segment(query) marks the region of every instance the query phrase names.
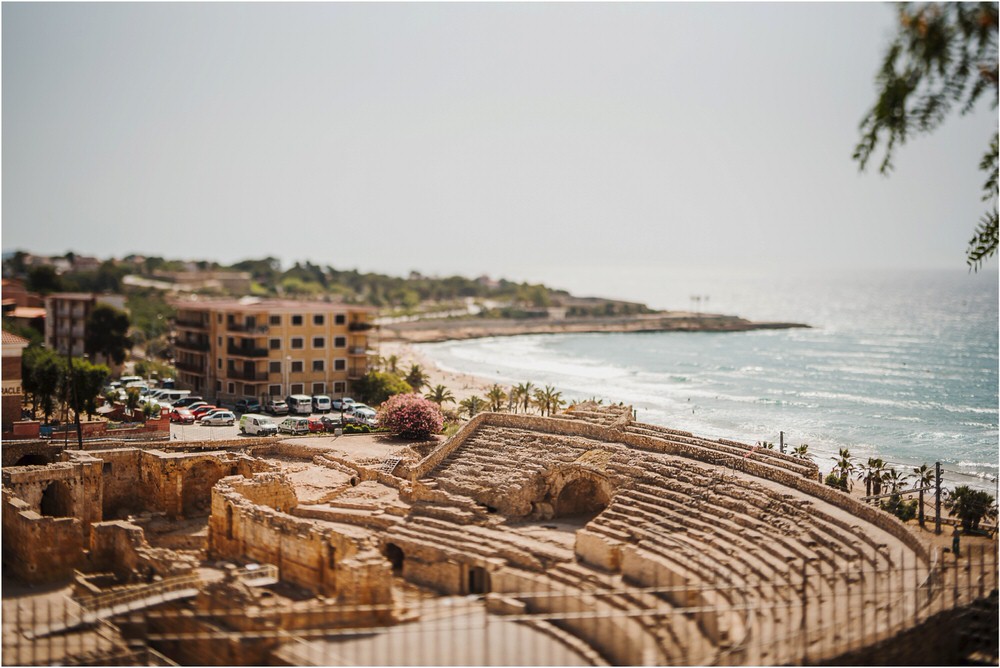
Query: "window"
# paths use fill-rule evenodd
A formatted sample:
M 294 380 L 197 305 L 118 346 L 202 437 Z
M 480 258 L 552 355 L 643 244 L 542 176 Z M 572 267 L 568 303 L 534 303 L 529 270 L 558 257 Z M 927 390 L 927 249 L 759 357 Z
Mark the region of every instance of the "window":
M 304 349 L 304 339 L 301 337 L 294 337 L 290 339 L 290 349 Z
M 290 395 L 302 394 L 304 390 L 304 387 L 302 383 L 296 383 L 290 385 Z
M 222 368 L 222 358 L 217 358 L 217 368 L 221 370 Z
M 218 345 L 220 348 L 223 344 L 223 340 L 221 336 L 219 336 L 218 339 Z
M 312 371 L 317 372 L 321 372 L 325 370 L 324 363 L 324 359 L 316 359 L 312 361 Z
M 344 371 L 347 365 L 347 361 L 344 359 L 335 359 L 334 362 L 334 371 Z
M 303 324 L 303 315 L 291 315 L 291 324 L 294 326 L 299 326 Z
M 321 349 L 325 347 L 325 337 L 313 337 L 312 342 L 312 347 L 315 349 Z
M 218 315 L 217 313 L 217 322 L 218 324 L 222 324 L 223 320 L 223 316 L 220 312 Z
M 304 366 L 302 360 L 291 361 L 291 369 L 290 369 L 292 373 L 298 373 L 303 371 Z
M 222 382 L 218 380 L 217 380 L 215 384 L 216 386 L 216 390 L 217 392 L 221 392 L 222 388 Z
M 269 396 L 280 396 L 281 392 L 281 385 L 268 385 L 268 392 Z
M 341 337 L 335 337 L 334 342 L 334 347 L 339 348 L 346 347 L 347 343 L 346 342 L 346 337 L 339 336 Z
M 335 317 L 335 324 L 338 325 L 342 325 L 346 324 L 346 315 L 344 314 L 337 314 Z
M 270 315 L 269 320 L 269 324 L 272 326 L 281 326 L 281 315 Z
M 228 383 L 228 388 L 227 390 L 229 394 L 234 394 L 235 392 L 235 385 L 232 381 Z
M 313 321 L 314 325 L 323 325 L 325 321 L 324 314 L 314 314 Z
M 270 361 L 268 369 L 269 373 L 281 373 L 281 361 Z
M 324 394 L 325 390 L 325 383 L 319 382 L 321 383 L 312 383 L 312 395 L 319 395 Z
M 281 339 L 277 338 L 270 338 L 269 341 L 269 350 L 280 350 L 281 346 Z
M 342 395 L 346 390 L 346 384 L 342 381 L 334 382 L 334 388 L 333 390 L 334 394 Z

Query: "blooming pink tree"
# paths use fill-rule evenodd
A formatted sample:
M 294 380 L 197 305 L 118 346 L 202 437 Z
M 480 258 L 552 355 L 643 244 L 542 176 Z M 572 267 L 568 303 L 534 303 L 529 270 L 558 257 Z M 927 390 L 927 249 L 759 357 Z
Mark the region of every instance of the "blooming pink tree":
M 378 412 L 377 419 L 378 425 L 399 436 L 412 439 L 422 439 L 441 431 L 443 424 L 443 417 L 440 407 L 435 403 L 417 394 L 397 394 L 387 399 L 381 406 Z

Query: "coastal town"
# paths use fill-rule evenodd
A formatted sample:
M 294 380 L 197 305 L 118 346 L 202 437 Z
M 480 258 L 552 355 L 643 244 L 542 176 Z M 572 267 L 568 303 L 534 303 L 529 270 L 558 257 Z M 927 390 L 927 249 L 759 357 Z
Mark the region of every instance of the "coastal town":
M 3 286 L 3 664 L 380 665 L 684 665 L 982 661 L 995 663 L 997 649 L 975 629 L 989 621 L 997 589 L 994 497 L 961 485 L 942 492 L 940 470 L 924 465 L 911 486 L 881 460 L 854 461 L 846 450 L 822 469 L 807 447 L 714 438 L 637 420 L 634 409 L 609 397 L 570 400 L 559 388 L 527 379 L 510 387 L 438 367 L 415 346 L 422 342 L 531 333 L 679 331 L 735 332 L 806 325 L 750 322 L 735 316 L 690 312 L 656 312 L 640 304 L 572 295 L 542 286 L 480 279 L 364 276 L 303 263 L 284 271 L 273 258 L 225 267 L 148 258 L 42 257 L 23 252 L 5 258 Z M 961 620 L 958 634 L 943 619 Z

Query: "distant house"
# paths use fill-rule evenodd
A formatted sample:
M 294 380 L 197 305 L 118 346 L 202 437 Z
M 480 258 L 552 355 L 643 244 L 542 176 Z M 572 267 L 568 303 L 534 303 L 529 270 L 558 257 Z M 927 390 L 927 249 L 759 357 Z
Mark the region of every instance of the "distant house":
M 179 289 L 187 291 L 206 290 L 219 290 L 235 294 L 246 294 L 250 292 L 251 286 L 251 276 L 250 272 L 230 271 L 201 271 L 197 270 L 181 271 L 171 271 L 157 270 L 152 273 L 158 279 L 172 283 Z
M 61 354 L 69 354 L 75 357 L 81 357 L 85 354 L 86 323 L 93 308 L 99 304 L 107 304 L 125 312 L 125 297 L 121 295 L 102 295 L 91 293 L 55 293 L 45 298 L 45 341 L 47 346 Z M 109 365 L 114 375 L 121 374 L 121 365 L 117 365 L 111 360 L 99 354 L 92 362 Z

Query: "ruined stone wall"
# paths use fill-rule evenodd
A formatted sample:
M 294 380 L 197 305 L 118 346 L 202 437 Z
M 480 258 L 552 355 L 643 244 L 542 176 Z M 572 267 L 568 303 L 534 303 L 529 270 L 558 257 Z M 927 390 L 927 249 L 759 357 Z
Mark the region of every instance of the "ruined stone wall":
M 80 519 L 67 517 L 59 518 L 41 516 L 24 501 L 14 497 L 10 490 L 4 489 L 2 493 L 3 565 L 4 573 L 30 584 L 38 584 L 57 581 L 70 577 L 75 569 L 79 567 L 84 557 L 84 543 Z
M 62 462 L 46 466 L 27 466 L 2 469 L 3 486 L 11 491 L 13 495 L 28 504 L 31 509 L 41 515 L 78 518 L 82 521 L 81 530 L 88 531 L 90 523 L 102 520 L 102 487 L 101 461 L 78 452 L 78 456 L 75 462 Z
M 108 519 L 124 517 L 131 513 L 137 513 L 149 507 L 148 492 L 149 488 L 142 479 L 140 462 L 142 451 L 132 448 L 124 450 L 115 450 L 95 451 L 87 453 L 102 461 L 103 508 L 102 517 Z
M 193 570 L 197 565 L 197 559 L 188 555 L 182 555 L 167 549 L 151 547 L 146 540 L 143 529 L 126 521 L 117 520 L 92 524 L 91 528 L 89 566 L 93 572 L 113 572 L 121 582 L 150 582 L 154 576 L 170 577 L 184 574 Z
M 369 604 L 391 602 L 390 564 L 358 538 L 280 512 L 295 502 L 294 489 L 286 477 L 276 473 L 261 473 L 251 479 L 225 478 L 216 485 L 212 494 L 212 513 L 209 520 L 209 554 L 211 558 L 274 564 L 279 568 L 280 577 L 322 595 L 335 596 L 343 603 Z

